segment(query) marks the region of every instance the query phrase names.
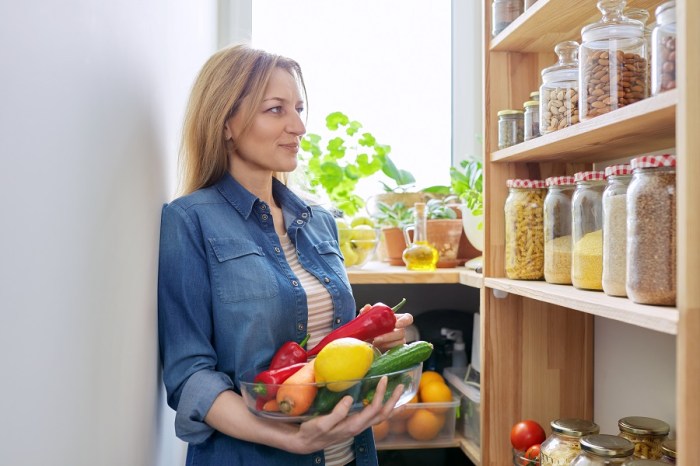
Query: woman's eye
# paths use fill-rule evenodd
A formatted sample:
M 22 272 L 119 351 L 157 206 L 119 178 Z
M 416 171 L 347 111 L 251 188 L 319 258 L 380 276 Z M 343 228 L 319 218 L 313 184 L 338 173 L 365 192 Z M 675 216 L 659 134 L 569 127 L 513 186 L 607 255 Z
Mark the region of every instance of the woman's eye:
M 277 106 L 269 109 L 268 111 L 272 113 L 280 113 L 282 111 L 282 107 L 281 106 Z
M 296 109 L 299 114 L 302 114 L 304 111 L 305 110 L 304 107 L 297 107 Z

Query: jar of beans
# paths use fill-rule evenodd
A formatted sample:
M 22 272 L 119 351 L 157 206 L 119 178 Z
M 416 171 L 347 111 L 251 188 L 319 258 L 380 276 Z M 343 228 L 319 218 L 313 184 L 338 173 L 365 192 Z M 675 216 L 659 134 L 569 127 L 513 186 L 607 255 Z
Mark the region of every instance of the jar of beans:
M 540 128 L 542 135 L 570 126 L 579 122 L 579 65 L 578 60 L 579 44 L 574 41 L 566 41 L 556 45 L 554 49 L 559 58 L 556 64 L 542 70 L 542 84 L 540 88 Z
M 668 435 L 671 427 L 665 422 L 657 419 L 646 417 L 636 416 L 624 417 L 618 421 L 619 432 L 619 436 L 630 440 L 634 445 L 634 457 L 644 459 L 660 459 L 662 455 L 662 450 L 661 445 Z
M 575 174 L 576 187 L 572 199 L 572 231 L 573 243 L 572 266 L 572 283 L 576 288 L 594 290 L 602 290 L 603 250 L 603 243 L 602 230 L 603 226 L 602 205 L 602 196 L 606 185 L 604 171 L 586 171 Z
M 526 141 L 540 136 L 540 131 L 539 102 L 534 100 L 530 101 L 524 102 L 524 140 Z
M 606 167 L 605 172 L 607 184 L 603 194 L 603 270 L 602 283 L 603 291 L 608 295 L 626 297 L 626 242 L 627 238 L 626 227 L 626 197 L 627 189 L 632 177 L 632 171 L 630 165 L 623 164 Z
M 676 299 L 676 191 L 675 187 L 676 156 L 666 154 L 639 157 L 632 159 L 633 178 L 628 188 L 627 201 L 628 226 L 627 231 L 627 266 L 626 291 L 629 298 L 638 303 L 660 305 L 675 305 Z
M 652 93 L 655 95 L 665 91 L 676 87 L 676 30 L 675 1 L 669 1 L 659 6 L 656 10 L 656 16 L 657 24 L 652 33 Z
M 503 149 L 522 142 L 524 141 L 524 116 L 522 110 L 502 110 L 497 113 L 498 119 L 498 148 Z
M 585 26 L 582 30 L 582 42 L 579 54 L 580 82 L 579 88 L 580 92 L 579 109 L 581 120 L 587 120 L 644 99 L 648 94 L 647 78 L 648 70 L 646 44 L 644 37 L 644 26 L 640 21 L 632 20 L 623 15 L 626 0 L 599 0 L 597 5 L 603 16 L 599 22 Z
M 545 194 L 545 182 L 540 180 L 516 179 L 509 179 L 507 183 L 509 194 L 505 203 L 505 270 L 507 278 L 514 279 L 539 280 L 544 276 L 544 261 L 543 206 Z
M 622 465 L 633 458 L 634 445 L 627 439 L 612 435 L 604 434 L 595 434 L 581 438 L 581 453 L 569 464 L 572 466 L 605 466 Z
M 668 439 L 662 442 L 661 449 L 662 454 L 661 457 L 661 462 L 665 464 L 676 464 L 676 440 Z
M 572 227 L 571 214 L 571 201 L 575 186 L 575 181 L 573 176 L 548 177 L 545 181 L 548 189 L 544 202 L 544 235 L 545 239 L 544 254 L 544 278 L 548 283 L 559 284 L 571 284 Z

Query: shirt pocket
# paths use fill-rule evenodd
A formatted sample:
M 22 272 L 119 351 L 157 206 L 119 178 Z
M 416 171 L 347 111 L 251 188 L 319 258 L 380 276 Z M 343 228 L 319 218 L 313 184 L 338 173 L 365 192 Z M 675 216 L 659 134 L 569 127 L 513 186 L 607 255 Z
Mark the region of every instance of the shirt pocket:
M 222 238 L 224 239 L 210 238 L 209 242 L 214 253 L 211 262 L 212 283 L 218 295 L 222 302 L 230 303 L 248 300 L 271 298 L 278 294 L 279 288 L 276 278 L 261 247 L 252 241 L 242 239 Z
M 343 258 L 336 240 L 332 240 L 330 241 L 323 241 L 314 245 L 315 250 L 327 265 L 332 269 L 349 290 L 351 288 L 347 277 L 347 273 L 344 265 Z

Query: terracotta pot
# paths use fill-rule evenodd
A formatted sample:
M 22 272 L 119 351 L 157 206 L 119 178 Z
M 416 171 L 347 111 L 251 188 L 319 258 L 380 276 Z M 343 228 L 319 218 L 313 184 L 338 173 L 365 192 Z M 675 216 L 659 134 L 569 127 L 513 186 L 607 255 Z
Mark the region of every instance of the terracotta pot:
M 406 247 L 403 231 L 401 228 L 395 227 L 386 227 L 381 229 L 382 235 L 381 234 L 380 254 L 382 261 L 389 263 L 391 265 L 397 265 L 401 266 L 405 265 L 402 256 L 403 252 Z
M 427 231 L 428 241 L 439 251 L 439 262 L 453 262 L 457 265 L 459 247 L 461 238 L 463 233 L 463 225 L 461 219 L 435 219 L 427 221 Z

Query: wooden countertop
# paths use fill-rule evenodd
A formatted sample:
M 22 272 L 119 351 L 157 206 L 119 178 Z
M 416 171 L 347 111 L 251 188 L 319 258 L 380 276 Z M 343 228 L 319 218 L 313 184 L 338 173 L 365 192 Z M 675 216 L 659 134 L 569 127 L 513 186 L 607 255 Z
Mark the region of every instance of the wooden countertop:
M 431 272 L 408 271 L 404 266 L 393 266 L 379 262 L 371 262 L 358 269 L 349 268 L 347 272 L 351 284 L 461 284 L 480 289 L 483 285 L 483 275 L 463 267 L 449 268 L 439 268 Z

